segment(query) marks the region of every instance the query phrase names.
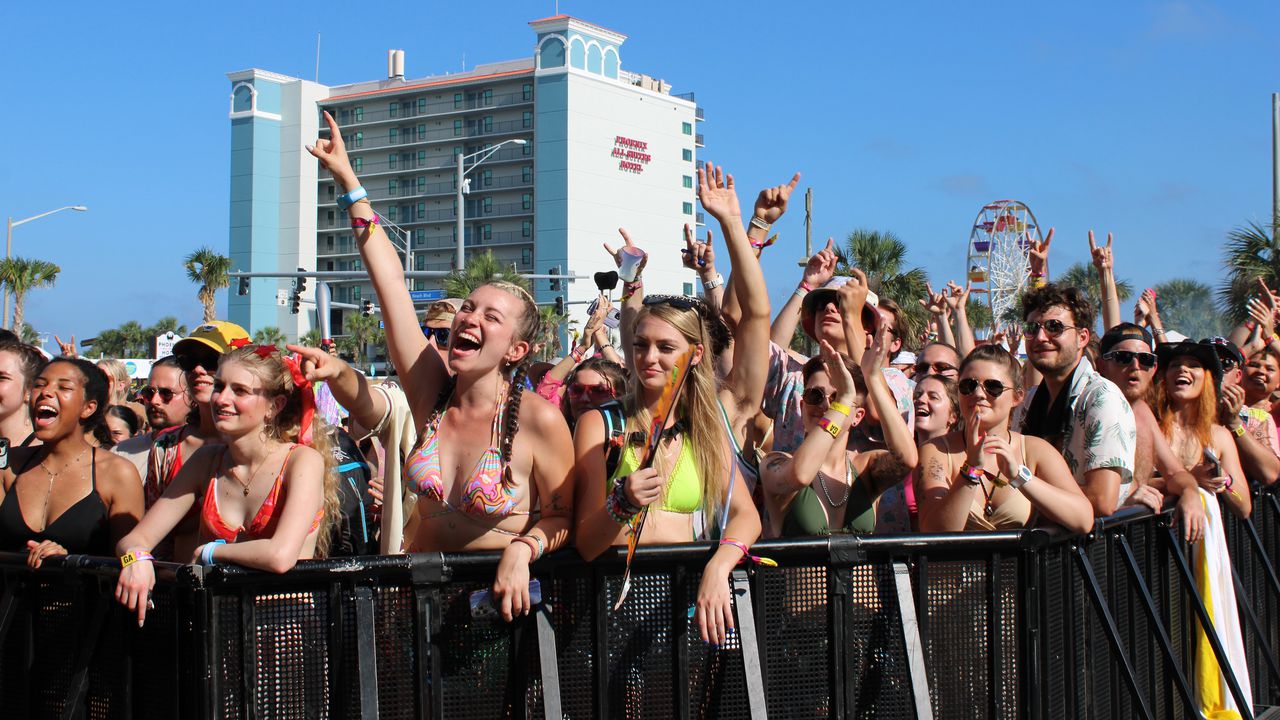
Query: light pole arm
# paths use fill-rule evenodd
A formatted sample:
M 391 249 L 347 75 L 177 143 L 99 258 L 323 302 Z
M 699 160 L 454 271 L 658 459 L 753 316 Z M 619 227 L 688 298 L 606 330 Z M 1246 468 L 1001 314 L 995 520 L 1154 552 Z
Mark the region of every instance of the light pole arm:
M 26 223 L 46 217 L 53 214 L 67 210 L 71 210 L 84 211 L 88 209 L 84 206 L 75 205 L 77 206 L 66 206 L 17 221 L 10 220 L 9 223 L 10 228 L 19 226 Z

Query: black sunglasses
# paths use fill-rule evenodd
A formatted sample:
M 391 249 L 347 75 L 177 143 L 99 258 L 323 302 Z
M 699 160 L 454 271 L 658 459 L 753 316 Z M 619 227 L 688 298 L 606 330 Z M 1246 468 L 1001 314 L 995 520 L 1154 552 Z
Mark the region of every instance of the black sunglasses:
M 1050 319 L 1042 323 L 1029 321 L 1023 323 L 1023 328 L 1025 336 L 1029 338 L 1033 338 L 1037 335 L 1042 327 L 1049 337 L 1059 337 L 1065 330 L 1072 329 L 1076 329 L 1075 326 L 1067 326 L 1059 320 L 1055 319 Z
M 944 375 L 949 372 L 954 372 L 958 369 L 949 363 L 941 362 L 930 363 L 920 362 L 914 366 L 915 373 L 921 375 L 929 374 Z
M 220 355 L 216 353 L 199 353 L 194 353 L 177 355 L 176 358 L 181 369 L 187 373 L 194 371 L 197 367 L 201 367 L 211 374 L 216 371 L 219 363 Z
M 812 406 L 818 406 L 835 400 L 838 394 L 834 391 L 827 393 L 821 388 L 814 387 L 804 391 L 802 395 L 802 399 L 805 404 Z
M 444 347 L 448 344 L 450 337 L 450 328 L 446 327 L 442 328 L 429 328 L 424 326 L 422 330 L 425 337 L 435 339 L 437 346 Z
M 957 388 L 960 394 L 966 396 L 973 394 L 980 384 L 988 397 L 994 398 L 998 398 L 1007 390 L 1014 389 L 1004 385 L 997 380 L 993 379 L 989 379 L 981 381 L 971 378 L 966 378 L 958 381 Z
M 168 403 L 172 401 L 174 397 L 182 393 L 183 391 L 166 388 L 157 388 L 148 386 L 141 389 L 138 394 L 144 401 L 149 402 L 157 395 L 159 395 L 163 403 Z
M 1154 353 L 1119 350 L 1114 350 L 1103 354 L 1102 358 L 1123 365 L 1129 365 L 1136 358 L 1143 369 L 1152 369 L 1157 363 L 1157 357 Z
M 657 294 L 644 296 L 643 305 L 648 306 L 660 305 L 665 304 L 680 310 L 694 310 L 704 314 L 706 305 L 701 299 L 694 297 L 682 295 Z

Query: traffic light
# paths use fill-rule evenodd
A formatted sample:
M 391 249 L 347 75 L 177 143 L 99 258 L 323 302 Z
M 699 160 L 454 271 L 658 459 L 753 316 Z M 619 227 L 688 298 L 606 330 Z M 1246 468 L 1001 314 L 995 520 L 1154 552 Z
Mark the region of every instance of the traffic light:
M 245 296 L 249 294 L 250 284 L 250 279 L 246 277 L 240 277 L 238 284 L 238 296 Z
M 300 313 L 300 308 L 301 300 L 299 291 L 295 288 L 291 295 L 290 304 L 290 313 L 296 315 Z
M 565 313 L 565 301 L 563 296 L 556 296 L 554 300 L 554 310 L 557 315 L 563 316 Z
M 550 290 L 554 292 L 561 290 L 561 280 L 558 278 L 552 278 L 550 281 Z M 549 274 L 554 275 L 561 275 L 561 270 L 560 266 L 554 266 L 549 270 Z
M 306 281 L 308 279 L 304 276 L 299 276 L 296 280 L 297 293 L 300 295 L 306 291 Z M 297 267 L 298 272 L 306 272 L 305 268 L 301 267 Z
M 371 300 L 365 299 L 362 304 L 362 308 L 361 312 L 363 316 L 372 316 L 374 313 L 374 306 Z

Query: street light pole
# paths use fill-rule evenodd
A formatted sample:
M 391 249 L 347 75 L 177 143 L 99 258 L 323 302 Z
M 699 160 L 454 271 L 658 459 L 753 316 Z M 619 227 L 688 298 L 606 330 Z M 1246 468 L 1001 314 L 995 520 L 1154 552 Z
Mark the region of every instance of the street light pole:
M 17 221 L 14 221 L 12 217 L 7 217 L 6 250 L 6 259 L 10 259 L 12 255 L 12 235 L 14 227 L 67 210 L 73 210 L 79 212 L 87 211 L 88 207 L 81 205 L 66 206 Z M 0 327 L 9 328 L 10 291 L 5 287 L 4 296 L 3 316 L 0 316 Z
M 512 138 L 497 144 L 491 148 L 480 150 L 467 155 L 459 153 L 457 157 L 456 177 L 456 242 L 455 269 L 461 271 L 465 266 L 465 249 L 464 226 L 465 217 L 464 194 L 465 175 L 467 171 L 465 164 L 466 160 L 479 155 L 483 155 L 471 165 L 471 170 L 482 163 L 507 144 L 525 145 L 528 141 L 521 138 Z

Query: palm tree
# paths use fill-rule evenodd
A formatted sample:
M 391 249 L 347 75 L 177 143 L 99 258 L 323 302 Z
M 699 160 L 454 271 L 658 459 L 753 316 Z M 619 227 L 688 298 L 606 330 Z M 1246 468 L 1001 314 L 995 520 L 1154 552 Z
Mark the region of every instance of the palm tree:
M 109 329 L 98 332 L 93 345 L 94 350 L 104 357 L 118 358 L 126 357 L 124 343 L 124 338 L 118 329 Z
M 147 357 L 152 336 L 148 335 L 147 330 L 135 321 L 126 321 L 118 329 L 122 339 L 122 354 L 118 357 Z
M 40 346 L 42 344 L 40 340 L 40 333 L 33 327 L 29 324 L 24 323 L 20 332 L 20 338 L 22 342 L 32 345 Z
M 51 286 L 55 283 L 61 268 L 54 263 L 42 260 L 17 257 L 11 257 L 0 261 L 0 285 L 14 295 L 14 307 L 11 327 L 19 333 L 23 323 L 24 303 L 26 294 L 33 289 Z
M 1154 288 L 1157 294 L 1157 304 L 1163 325 L 1170 330 L 1175 330 L 1191 338 L 1199 338 L 1224 335 L 1224 323 L 1215 306 L 1212 288 L 1205 283 L 1189 278 L 1178 278 L 1158 284 Z
M 253 343 L 260 345 L 272 345 L 283 346 L 286 340 L 285 334 L 276 326 L 265 326 L 256 331 L 253 335 Z
M 539 306 L 540 328 L 539 337 L 534 340 L 535 354 L 539 359 L 548 360 L 559 357 L 563 347 L 561 338 L 563 330 L 567 331 L 576 321 L 569 321 L 568 315 L 558 314 L 553 306 Z
M 1256 280 L 1261 277 L 1274 290 L 1280 283 L 1280 218 L 1276 218 L 1270 228 L 1256 222 L 1229 231 L 1223 247 L 1223 263 L 1228 276 L 1218 288 L 1217 295 L 1218 303 L 1230 323 L 1235 324 L 1247 319 L 1247 300 L 1257 292 Z
M 178 323 L 177 317 L 171 316 L 164 316 L 158 320 L 152 325 L 145 330 L 146 334 L 151 337 L 156 337 L 171 332 L 180 337 L 188 334 L 187 326 Z
M 1074 287 L 1086 294 L 1095 309 L 1100 311 L 1102 303 L 1100 280 L 1095 267 L 1082 262 L 1078 262 L 1068 267 L 1062 274 L 1053 279 L 1057 285 Z M 1132 296 L 1132 285 L 1128 280 L 1116 279 L 1116 287 L 1118 299 L 1123 303 Z
M 319 347 L 321 340 L 322 340 L 319 328 L 313 327 L 299 338 L 299 345 L 307 347 Z
M 895 302 L 902 310 L 900 336 L 905 339 L 917 337 L 927 320 L 927 312 L 917 301 L 926 296 L 928 277 L 921 267 L 905 267 L 907 246 L 897 235 L 889 231 L 857 229 L 848 235 L 846 247 L 841 254 L 841 261 L 837 268 L 837 274 L 850 275 L 853 267 L 861 269 L 867 276 L 869 288 L 882 298 L 887 298 Z
M 531 290 L 529 281 L 512 269 L 510 265 L 506 265 L 495 258 L 490 250 L 480 254 L 468 255 L 465 266 L 461 271 L 455 270 L 443 279 L 443 287 L 448 297 L 465 298 L 478 287 L 491 280 L 498 279 L 515 284 L 527 290 Z
M 354 353 L 358 362 L 363 362 L 366 355 L 367 348 L 370 343 L 379 344 L 383 342 L 384 332 L 379 326 L 380 320 L 377 316 L 358 313 L 349 313 L 344 319 L 343 327 L 349 335 L 341 345 L 347 350 Z
M 215 296 L 216 291 L 228 287 L 231 264 L 230 258 L 217 253 L 213 249 L 206 246 L 198 249 L 187 256 L 183 264 L 191 281 L 200 285 L 197 296 L 203 307 L 204 317 L 203 322 L 208 323 L 216 319 Z

